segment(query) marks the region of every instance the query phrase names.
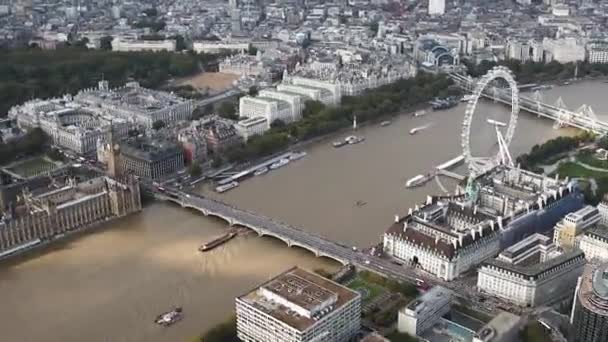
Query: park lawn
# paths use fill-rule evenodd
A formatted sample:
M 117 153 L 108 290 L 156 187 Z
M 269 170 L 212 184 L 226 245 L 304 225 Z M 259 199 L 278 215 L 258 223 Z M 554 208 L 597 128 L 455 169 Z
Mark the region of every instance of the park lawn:
M 45 171 L 49 171 L 57 168 L 57 165 L 43 157 L 38 156 L 16 163 L 8 169 L 24 177 L 29 177 L 34 176 L 40 173 Z
M 575 163 L 571 162 L 566 162 L 560 164 L 556 172 L 559 174 L 560 178 L 567 176 L 571 178 L 597 178 L 595 179 L 602 178 L 608 178 L 608 172 L 602 172 L 590 170 L 583 167 Z
M 352 280 L 348 287 L 354 290 L 363 289 L 367 290 L 368 295 L 362 299 L 363 304 L 369 303 L 375 298 L 381 294 L 386 291 L 384 288 L 378 285 L 367 282 L 358 276 Z
M 586 154 L 580 153 L 577 155 L 577 159 L 581 162 L 594 167 L 602 168 L 608 170 L 608 160 L 602 160 L 598 159 L 592 154 Z

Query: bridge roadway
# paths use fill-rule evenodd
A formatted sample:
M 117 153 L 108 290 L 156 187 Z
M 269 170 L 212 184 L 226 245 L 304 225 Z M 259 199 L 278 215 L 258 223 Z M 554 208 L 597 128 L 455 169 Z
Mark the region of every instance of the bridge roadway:
M 448 283 L 409 266 L 399 265 L 389 260 L 367 254 L 321 236 L 292 226 L 252 212 L 237 208 L 229 204 L 190 192 L 183 191 L 167 185 L 163 185 L 165 191 L 158 191 L 156 187 L 151 184 L 143 182 L 139 184 L 146 190 L 152 192 L 157 199 L 173 202 L 185 208 L 191 208 L 200 212 L 207 216 L 215 216 L 224 220 L 231 225 L 239 225 L 253 230 L 260 236 L 271 236 L 284 242 L 289 246 L 297 246 L 312 252 L 317 256 L 330 258 L 344 264 L 351 264 L 361 270 L 366 270 L 402 282 L 415 284 L 417 279 L 421 279 L 431 286 L 440 285 L 451 289 L 462 303 L 469 303 L 473 309 L 490 314 L 496 313 L 499 306 L 509 306 L 509 303 L 480 294 L 466 279 L 459 279 Z
M 431 284 L 437 283 L 436 279 L 406 273 L 410 270 L 388 260 L 367 254 L 321 236 L 292 226 L 252 212 L 237 208 L 229 204 L 193 193 L 163 185 L 165 190 L 161 192 L 155 190 L 154 194 L 157 199 L 170 201 L 186 208 L 191 208 L 200 212 L 207 216 L 214 216 L 222 219 L 231 225 L 236 225 L 248 228 L 254 231 L 260 236 L 271 236 L 284 242 L 289 246 L 297 246 L 312 252 L 319 257 L 326 257 L 337 261 L 343 264 L 351 264 L 359 268 L 374 272 L 398 280 L 413 283 L 416 278 L 421 278 Z
M 559 126 L 570 126 L 600 134 L 604 134 L 608 133 L 608 123 L 598 120 L 592 112 L 588 111 L 579 111 L 575 112 L 557 106 L 544 103 L 539 100 L 521 96 L 519 98 L 519 105 L 521 109 L 536 115 L 555 120 Z M 489 89 L 485 89 L 482 93 L 484 97 L 511 106 L 511 92 L 507 89 L 496 89 L 495 93 Z M 467 90 L 471 91 L 475 88 L 475 83 L 474 79 L 458 74 L 449 74 L 458 85 Z

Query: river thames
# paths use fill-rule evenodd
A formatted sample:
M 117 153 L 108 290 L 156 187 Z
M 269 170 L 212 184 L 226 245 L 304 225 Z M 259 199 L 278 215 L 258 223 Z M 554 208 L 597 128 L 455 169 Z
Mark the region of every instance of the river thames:
M 251 235 L 241 236 L 205 254 L 196 251 L 200 244 L 225 231 L 226 223 L 169 204 L 153 203 L 138 214 L 111 224 L 97 232 L 85 234 L 68 242 L 0 264 L 0 292 L 4 301 L 0 308 L 0 327 L 4 341 L 186 341 L 230 316 L 234 307 L 234 298 L 274 275 L 294 265 L 310 268 L 336 269 L 338 265 L 330 260 L 317 258 L 302 249 L 288 248 L 280 241 Z M 460 132 L 465 105 L 415 118 L 405 114 L 395 118 L 390 126 L 372 125 L 358 129 L 356 134 L 366 137 L 365 143 L 336 149 L 330 146 L 333 140 L 353 133 L 348 132 L 308 146 L 305 158 L 268 174 L 245 181 L 237 188 L 223 195 L 212 194 L 225 201 L 355 246 L 364 247 L 379 242 L 382 233 L 397 213 L 404 213 L 417 202 L 423 201 L 427 193 L 441 193 L 434 181 L 421 188 L 405 189 L 406 180 L 458 155 L 460 151 Z M 533 145 L 562 134 L 575 134 L 571 129 L 554 130 L 551 122 L 521 112 L 511 150 L 513 156 L 528 151 Z M 608 90 L 608 83 L 586 82 L 548 90 L 544 96 L 550 104 L 560 95 L 573 110 L 583 103 L 592 105 L 599 114 L 605 101 L 602 97 Z M 495 133 L 481 118 L 474 125 L 473 152 L 480 155 L 495 147 Z M 176 306 L 183 306 L 185 319 L 168 329 L 153 324 L 155 316 Z M 486 102 L 479 106 L 477 114 L 507 122 L 508 108 Z M 421 126 L 429 127 L 415 135 L 408 135 L 409 130 Z M 454 183 L 446 179 L 444 183 L 453 192 Z M 207 186 L 197 190 L 212 195 Z M 455 170 L 463 173 L 464 166 Z

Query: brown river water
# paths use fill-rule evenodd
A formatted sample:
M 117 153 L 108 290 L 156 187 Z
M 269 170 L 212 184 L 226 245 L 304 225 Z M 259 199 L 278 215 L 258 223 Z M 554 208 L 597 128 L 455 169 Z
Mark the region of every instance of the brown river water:
M 0 264 L 0 329 L 3 342 L 40 341 L 56 342 L 83 341 L 186 341 L 230 316 L 234 307 L 234 298 L 274 275 L 294 265 L 310 269 L 318 268 L 335 269 L 339 266 L 330 260 L 316 258 L 305 250 L 287 247 L 279 240 L 251 235 L 240 236 L 206 254 L 196 251 L 200 244 L 224 232 L 227 226 L 224 222 L 165 203 L 152 203 L 139 214 L 111 223 L 96 232 L 84 234 L 67 242 Z M 461 106 L 415 118 L 405 114 L 393 119 L 390 126 L 371 125 L 358 129 L 356 134 L 366 137 L 365 143 L 333 149 L 331 141 L 353 133 L 348 132 L 308 146 L 305 158 L 262 176 L 246 180 L 239 187 L 221 195 L 211 193 L 207 185 L 198 190 L 249 210 L 255 211 L 330 238 L 361 247 L 376 243 L 396 213 L 403 213 L 417 202 L 423 201 L 427 193 L 439 193 L 435 181 L 416 189 L 405 189 L 404 183 L 408 179 L 460 154 L 460 132 L 465 105 Z M 528 151 L 532 145 L 562 134 L 574 134 L 572 129 L 553 130 L 551 122 L 521 112 L 511 150 L 513 155 Z M 600 82 L 587 82 L 548 90 L 544 97 L 551 103 L 560 95 L 572 109 L 584 103 L 591 104 L 600 115 L 608 85 Z M 495 147 L 494 129 L 485 123 L 486 117 L 508 122 L 509 110 L 505 107 L 486 102 L 479 105 L 473 129 L 473 152 L 482 155 Z M 183 306 L 185 319 L 167 329 L 153 324 L 155 316 L 175 306 Z M 415 135 L 408 135 L 410 129 L 425 125 L 429 127 Z M 446 179 L 444 184 L 452 191 L 455 183 Z M 363 206 L 354 205 L 358 201 L 366 202 Z M 463 165 L 455 170 L 463 172 Z

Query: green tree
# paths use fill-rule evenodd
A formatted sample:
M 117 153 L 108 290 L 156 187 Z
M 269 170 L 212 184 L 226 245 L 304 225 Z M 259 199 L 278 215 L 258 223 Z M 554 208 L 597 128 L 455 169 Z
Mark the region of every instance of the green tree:
M 238 118 L 238 114 L 237 116 L 235 106 L 233 103 L 229 102 L 224 102 L 218 107 L 218 112 L 220 116 L 228 119 L 237 120 Z
M 597 145 L 600 148 L 604 149 L 608 149 L 608 135 L 605 135 L 598 140 Z
M 191 75 L 199 71 L 199 65 L 208 63 L 212 64 L 220 58 L 220 54 L 179 54 L 164 52 L 112 52 L 103 49 L 111 49 L 111 37 L 104 37 L 101 42 L 103 50 L 78 49 L 71 47 L 59 48 L 53 51 L 33 49 L 0 49 L 0 116 L 4 115 L 11 107 L 33 98 L 48 98 L 60 96 L 66 93 L 75 93 L 83 88 L 94 87 L 102 77 L 113 87 L 121 85 L 130 80 L 138 80 L 142 86 L 157 89 L 165 85 L 166 81 L 171 78 Z
M 176 51 L 182 51 L 187 49 L 186 43 L 184 37 L 181 35 L 175 35 L 177 36 L 172 37 L 176 42 Z
M 166 126 L 165 122 L 161 120 L 157 120 L 152 124 L 152 128 L 155 130 L 159 130 L 165 127 Z
M 189 170 L 189 174 L 193 177 L 199 177 L 202 173 L 202 169 L 199 163 L 195 162 L 194 162 L 190 165 Z
M 309 117 L 318 113 L 323 109 L 325 108 L 325 106 L 322 102 L 315 100 L 306 100 L 304 104 L 303 116 L 304 118 Z
M 249 88 L 248 95 L 254 97 L 258 95 L 259 91 L 257 87 L 258 86 L 253 85 Z
M 100 38 L 100 49 L 105 50 L 112 50 L 112 43 L 113 37 L 111 36 L 105 36 Z
M 377 34 L 379 28 L 379 24 L 378 21 L 375 21 L 370 24 L 370 30 L 375 34 Z
M 278 129 L 285 128 L 287 126 L 285 122 L 283 120 L 279 119 L 275 119 L 271 124 L 271 128 Z
M 248 51 L 247 51 L 249 55 L 255 56 L 256 55 L 257 55 L 258 50 L 255 46 L 251 45 L 249 45 Z

